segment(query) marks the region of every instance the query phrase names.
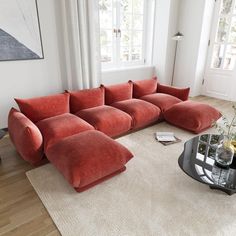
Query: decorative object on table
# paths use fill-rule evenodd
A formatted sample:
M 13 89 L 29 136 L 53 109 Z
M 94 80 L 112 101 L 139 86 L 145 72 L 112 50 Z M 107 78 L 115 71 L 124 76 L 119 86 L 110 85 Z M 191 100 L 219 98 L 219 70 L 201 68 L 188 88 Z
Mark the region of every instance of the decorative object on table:
M 38 13 L 37 0 L 1 0 L 0 3 L 0 61 L 17 60 L 41 59 L 44 57 L 42 43 Z
M 173 38 L 171 39 L 176 41 L 175 50 L 174 62 L 172 76 L 171 85 L 173 85 L 174 81 L 174 76 L 175 68 L 176 58 L 178 46 L 178 42 L 184 38 L 184 35 L 182 33 L 178 32 L 172 37 Z
M 234 147 L 231 143 L 231 141 L 228 136 L 223 136 L 223 138 L 220 142 L 220 143 L 217 147 L 216 152 L 216 156 L 215 158 L 216 164 L 222 167 L 228 168 L 232 163 L 234 155 Z
M 176 143 L 181 142 L 181 139 L 180 139 L 175 136 L 173 132 L 156 132 L 155 135 L 156 140 L 160 142 L 162 144 L 166 146 L 172 144 Z
M 236 137 L 236 106 L 234 105 L 232 106 L 233 110 L 233 114 L 232 118 L 229 118 L 223 115 L 221 120 L 215 123 L 215 126 L 218 131 L 223 137 L 218 146 L 216 152 L 216 157 L 215 159 L 218 165 L 222 167 L 227 167 L 232 163 L 235 151 L 235 148 L 233 144 L 235 143 Z

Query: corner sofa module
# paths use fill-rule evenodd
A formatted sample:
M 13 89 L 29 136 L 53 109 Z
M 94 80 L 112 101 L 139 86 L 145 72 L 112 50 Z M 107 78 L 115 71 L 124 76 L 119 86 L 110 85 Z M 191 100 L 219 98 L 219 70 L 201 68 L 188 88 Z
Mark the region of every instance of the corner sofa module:
M 158 83 L 156 87 L 156 91 L 151 93 L 146 89 L 149 88 L 149 90 L 151 86 L 150 81 L 147 80 L 146 82 L 140 81 L 134 82 L 134 91 L 136 87 L 138 90 L 137 94 L 140 94 L 140 91 L 143 96 L 139 96 L 138 98 L 151 103 L 156 106 L 160 108 L 162 113 L 161 115 L 163 115 L 163 111 L 164 112 L 170 108 L 175 104 L 179 103 L 188 99 L 190 89 L 188 88 L 178 88 L 170 86 L 163 85 Z
M 113 176 L 125 170 L 126 169 L 125 165 L 133 156 L 129 150 L 109 137 L 98 131 L 92 130 L 90 131 L 86 131 L 63 139 L 49 147 L 46 151 L 46 156 L 50 161 L 63 175 L 72 186 L 79 192 L 81 192 Z

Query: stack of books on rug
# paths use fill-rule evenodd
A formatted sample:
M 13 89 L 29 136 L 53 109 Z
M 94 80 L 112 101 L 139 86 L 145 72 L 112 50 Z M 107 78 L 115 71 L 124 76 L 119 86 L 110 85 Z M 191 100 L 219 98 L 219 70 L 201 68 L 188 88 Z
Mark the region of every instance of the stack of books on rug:
M 156 140 L 160 142 L 160 143 L 164 145 L 168 145 L 180 142 L 182 140 L 178 138 L 174 135 L 174 133 L 172 132 L 156 132 L 155 135 Z

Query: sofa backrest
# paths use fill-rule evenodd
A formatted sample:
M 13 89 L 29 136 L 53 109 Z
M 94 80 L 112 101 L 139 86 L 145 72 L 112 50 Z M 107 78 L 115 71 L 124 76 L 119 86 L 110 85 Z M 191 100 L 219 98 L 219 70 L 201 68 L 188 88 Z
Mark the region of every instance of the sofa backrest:
M 39 97 L 27 99 L 15 99 L 19 107 L 21 112 L 33 122 L 36 123 L 41 120 L 66 113 L 70 113 L 69 100 L 69 96 L 71 96 L 67 93 L 63 93 L 61 94 L 51 95 L 49 96 Z
M 115 85 L 107 86 L 103 86 L 105 90 L 105 104 L 108 105 L 112 104 L 113 103 L 125 100 L 132 99 L 133 89 L 133 84 L 130 80 L 129 82 Z
M 156 93 L 157 89 L 157 86 L 158 82 L 157 77 L 153 77 L 152 79 L 136 81 L 132 81 L 133 85 L 133 97 L 135 98 L 139 98 L 143 96 L 151 94 Z
M 162 93 L 171 95 L 180 99 L 183 101 L 189 100 L 188 99 L 190 90 L 189 86 L 188 88 L 178 88 L 171 86 L 164 85 L 160 84 L 158 84 L 157 89 L 157 93 Z
M 77 112 L 81 110 L 95 107 L 104 105 L 105 103 L 104 99 L 105 101 L 104 87 L 102 86 L 98 88 L 80 90 L 76 91 L 68 91 L 68 92 L 70 95 L 70 109 L 71 113 L 75 114 Z

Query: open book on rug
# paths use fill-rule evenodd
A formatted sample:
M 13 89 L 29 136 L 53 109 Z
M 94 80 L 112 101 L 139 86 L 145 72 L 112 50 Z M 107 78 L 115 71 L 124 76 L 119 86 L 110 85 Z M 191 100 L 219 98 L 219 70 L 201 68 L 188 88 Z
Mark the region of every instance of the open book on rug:
M 168 145 L 173 144 L 179 142 L 181 142 L 181 139 L 177 138 L 174 134 L 173 132 L 156 132 L 155 135 L 156 140 L 163 144 L 164 145 Z

